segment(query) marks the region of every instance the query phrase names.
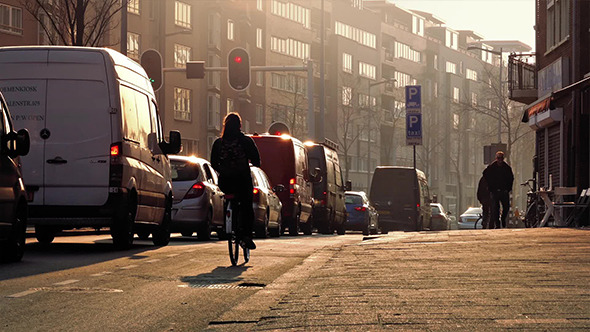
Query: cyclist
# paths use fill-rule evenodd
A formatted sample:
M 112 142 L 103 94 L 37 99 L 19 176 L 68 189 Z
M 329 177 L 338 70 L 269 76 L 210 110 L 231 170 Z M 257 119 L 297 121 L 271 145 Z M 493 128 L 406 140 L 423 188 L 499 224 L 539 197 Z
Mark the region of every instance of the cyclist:
M 219 174 L 219 187 L 226 194 L 233 194 L 240 205 L 239 213 L 240 213 L 241 226 L 238 231 L 238 235 L 248 249 L 256 249 L 256 246 L 252 239 L 252 233 L 254 220 L 253 199 L 253 185 L 251 176 L 249 163 L 257 167 L 261 165 L 259 152 L 253 140 L 241 131 L 241 119 L 238 113 L 231 112 L 224 119 L 224 127 L 222 133 L 222 137 L 217 139 L 212 146 L 211 157 L 211 163 L 213 167 Z

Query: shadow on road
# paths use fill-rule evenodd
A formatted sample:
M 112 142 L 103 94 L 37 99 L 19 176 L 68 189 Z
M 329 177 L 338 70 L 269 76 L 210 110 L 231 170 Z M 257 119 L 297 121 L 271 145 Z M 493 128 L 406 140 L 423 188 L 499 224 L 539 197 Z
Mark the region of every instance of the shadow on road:
M 201 287 L 209 285 L 232 284 L 244 280 L 241 275 L 251 267 L 249 266 L 240 265 L 238 266 L 219 266 L 214 269 L 210 272 L 200 274 L 196 276 L 185 276 L 180 278 L 181 281 L 187 283 L 191 287 Z

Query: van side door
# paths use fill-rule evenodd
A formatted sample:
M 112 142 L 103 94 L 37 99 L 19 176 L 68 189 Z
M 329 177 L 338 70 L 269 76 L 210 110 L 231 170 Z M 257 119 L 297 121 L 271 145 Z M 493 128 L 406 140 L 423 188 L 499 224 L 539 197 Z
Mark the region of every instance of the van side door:
M 141 109 L 138 104 L 138 113 L 143 112 L 142 115 L 137 114 L 141 121 L 142 117 L 146 121 L 145 128 L 146 146 L 142 148 L 142 159 L 149 167 L 149 171 L 146 175 L 150 193 L 150 200 L 149 205 L 153 207 L 155 212 L 153 222 L 159 222 L 163 219 L 164 209 L 167 192 L 166 191 L 166 185 L 171 177 L 169 162 L 168 158 L 162 152 L 158 144 L 162 139 L 162 129 L 157 110 L 157 106 L 153 100 L 146 99 L 145 109 Z

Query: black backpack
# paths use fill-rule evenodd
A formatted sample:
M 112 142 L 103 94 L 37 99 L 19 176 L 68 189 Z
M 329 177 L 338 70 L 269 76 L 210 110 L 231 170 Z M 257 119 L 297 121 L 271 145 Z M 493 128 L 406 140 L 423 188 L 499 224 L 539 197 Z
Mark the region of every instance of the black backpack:
M 220 174 L 230 177 L 237 176 L 249 172 L 249 164 L 243 144 L 242 140 L 238 138 L 233 139 L 221 139 L 220 158 Z

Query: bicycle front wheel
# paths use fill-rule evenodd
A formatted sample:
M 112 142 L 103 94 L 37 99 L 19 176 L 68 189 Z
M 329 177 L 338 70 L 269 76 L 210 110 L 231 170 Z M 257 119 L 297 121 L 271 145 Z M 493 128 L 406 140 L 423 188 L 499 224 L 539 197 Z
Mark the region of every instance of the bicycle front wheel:
M 539 223 L 539 214 L 537 210 L 537 202 L 532 202 L 527 209 L 524 220 L 525 226 L 527 228 L 533 228 L 538 227 Z
M 240 248 L 239 243 L 235 237 L 236 236 L 231 236 L 228 240 L 228 245 L 230 260 L 232 265 L 235 266 L 237 265 L 239 256 L 239 250 Z

